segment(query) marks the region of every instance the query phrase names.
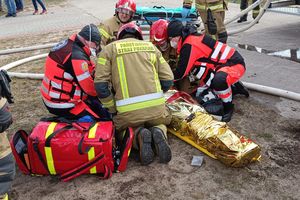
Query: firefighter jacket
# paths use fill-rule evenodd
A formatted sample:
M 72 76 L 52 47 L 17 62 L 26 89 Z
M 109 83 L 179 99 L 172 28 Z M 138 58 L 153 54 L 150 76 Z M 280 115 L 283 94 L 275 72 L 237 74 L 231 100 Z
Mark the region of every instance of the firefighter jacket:
M 116 40 L 118 31 L 121 26 L 123 25 L 120 21 L 117 16 L 114 16 L 106 20 L 102 23 L 100 24 L 99 31 L 101 35 L 101 44 L 102 48 L 108 44 Z
M 0 137 L 0 198 L 3 198 L 10 188 L 15 174 L 15 162 L 12 153 L 8 138 L 7 139 L 7 134 L 5 131 L 10 125 L 12 122 L 12 117 L 10 111 L 8 110 L 8 106 L 7 99 L 3 97 L 1 97 L 0 102 L 0 130 L 1 128 Z
M 96 75 L 95 79 L 96 89 L 101 102 L 111 112 L 117 111 L 118 117 L 133 121 L 145 121 L 161 117 L 165 112 L 165 100 L 163 95 L 163 91 L 167 91 L 173 84 L 173 74 L 168 64 L 162 56 L 160 51 L 150 42 L 143 41 L 132 38 L 128 38 L 113 42 L 104 48 L 99 57 L 98 60 Z M 108 90 L 111 83 L 112 90 Z
M 174 74 L 175 80 L 179 80 L 184 78 L 188 76 L 191 82 L 197 82 L 198 85 L 201 86 L 205 85 L 210 86 L 211 82 L 214 77 L 214 73 L 217 71 L 227 67 L 234 67 L 237 65 L 242 66 L 243 70 L 245 69 L 245 64 L 243 59 L 239 53 L 234 49 L 223 43 L 215 40 L 208 36 L 202 34 L 188 35 L 182 43 L 182 37 L 179 42 L 177 51 L 180 55 L 177 68 Z
M 212 12 L 225 11 L 225 10 L 227 7 L 227 2 L 224 0 L 195 0 L 195 4 L 196 8 L 199 12 L 205 12 L 210 8 Z M 184 0 L 183 3 L 184 6 L 192 6 L 193 0 Z
M 89 48 L 79 41 L 76 34 L 74 34 L 68 39 L 55 46 L 50 52 L 46 60 L 45 67 L 45 72 L 40 91 L 44 102 L 47 107 L 58 109 L 69 109 L 75 107 L 78 103 L 82 102 L 88 98 L 88 96 L 97 96 L 94 86 L 94 77 L 95 65 L 90 59 L 91 52 L 90 52 Z
M 170 46 L 167 50 L 162 52 L 162 55 L 163 57 L 169 65 L 172 71 L 176 69 L 178 57 L 177 54 L 176 49 L 175 49 L 171 47 Z

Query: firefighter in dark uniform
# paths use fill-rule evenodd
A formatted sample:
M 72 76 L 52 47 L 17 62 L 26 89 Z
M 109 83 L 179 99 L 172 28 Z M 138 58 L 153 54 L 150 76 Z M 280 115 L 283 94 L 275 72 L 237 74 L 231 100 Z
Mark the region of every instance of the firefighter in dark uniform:
M 233 113 L 232 92 L 231 86 L 239 81 L 239 80 L 244 74 L 246 69 L 243 57 L 234 49 L 223 43 L 215 40 L 208 36 L 197 33 L 195 28 L 191 26 L 184 27 L 179 20 L 169 22 L 168 31 L 168 36 L 171 38 L 170 43 L 177 43 L 177 51 L 180 56 L 179 57 L 178 65 L 174 74 L 175 81 L 188 77 L 191 84 L 195 86 L 193 93 L 197 98 L 203 92 L 209 88 L 211 88 L 216 95 L 222 101 L 223 109 L 218 111 L 218 113 L 211 113 L 215 110 L 210 110 L 211 106 L 206 108 L 207 112 L 221 116 L 223 121 L 229 122 Z M 245 93 L 246 96 L 250 94 Z
M 258 15 L 260 11 L 260 6 L 257 6 L 253 9 L 252 14 L 253 19 L 255 19 Z M 241 0 L 240 7 L 241 11 L 244 10 L 248 7 L 248 0 Z M 247 19 L 248 13 L 247 13 L 241 17 L 240 18 L 237 22 L 240 23 L 247 21 Z M 258 0 L 253 0 L 253 4 L 254 3 Z
M 98 29 L 94 24 L 91 24 L 86 26 L 77 34 L 72 35 L 69 39 L 63 41 L 55 46 L 50 52 L 46 60 L 45 69 L 45 74 L 42 83 L 41 89 L 40 89 L 44 103 L 49 112 L 55 115 L 70 118 L 79 118 L 88 115 L 92 116 L 95 118 L 108 117 L 105 111 L 101 106 L 96 94 L 94 86 L 94 81 L 95 65 L 89 56 L 95 56 L 100 50 L 100 44 L 101 38 Z
M 7 134 L 5 131 L 12 123 L 12 116 L 9 110 L 8 103 L 13 103 L 9 85 L 10 79 L 5 71 L 1 71 L 0 74 L 0 200 L 8 200 L 8 196 L 7 192 L 8 192 L 12 184 L 13 179 L 15 175 L 15 162 L 13 156 L 7 136 Z
M 115 10 L 115 15 L 112 17 L 106 20 L 102 23 L 100 25 L 99 30 L 102 38 L 101 43 L 102 47 L 116 40 L 117 34 L 120 27 L 124 24 L 131 22 L 134 15 L 136 11 L 136 4 L 134 0 L 120 0 L 116 3 Z
M 162 56 L 161 53 L 151 42 L 143 41 L 141 29 L 132 22 L 126 24 L 121 27 L 118 33 L 118 40 L 106 46 L 99 56 L 96 73 L 95 86 L 99 97 L 104 106 L 108 108 L 110 112 L 114 114 L 113 120 L 115 124 L 119 137 L 124 129 L 130 126 L 134 128 L 135 132 L 135 137 L 133 145 L 135 148 L 139 148 L 141 164 L 148 165 L 153 161 L 154 154 L 152 148 L 152 143 L 161 163 L 168 163 L 171 159 L 171 150 L 167 142 L 166 137 L 167 130 L 166 126 L 170 123 L 171 117 L 166 107 L 163 92 L 167 91 L 173 84 L 173 74 L 168 64 Z

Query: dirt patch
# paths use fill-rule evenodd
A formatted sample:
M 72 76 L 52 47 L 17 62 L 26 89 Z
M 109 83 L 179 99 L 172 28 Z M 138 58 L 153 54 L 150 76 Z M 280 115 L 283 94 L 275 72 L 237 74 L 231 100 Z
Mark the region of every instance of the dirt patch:
M 72 200 L 103 199 L 300 199 L 299 187 L 300 183 L 300 153 L 299 149 L 300 141 L 299 120 L 283 117 L 274 105 L 282 99 L 253 92 L 250 98 L 239 97 L 235 98 L 235 113 L 232 120 L 229 124 L 245 136 L 249 137 L 262 147 L 262 157 L 261 162 L 253 164 L 245 168 L 228 168 L 221 163 L 204 155 L 204 163 L 201 168 L 190 166 L 192 155 L 203 155 L 202 153 L 170 134 L 169 139 L 173 157 L 168 165 L 161 165 L 156 161 L 148 167 L 141 167 L 133 153 L 129 161 L 127 172 L 115 174 L 108 180 L 101 180 L 94 176 L 82 176 L 72 181 L 66 183 L 60 182 L 57 177 L 34 177 L 22 175 L 18 169 L 12 188 L 11 198 L 17 200 L 48 199 L 68 199 Z M 23 129 L 30 132 L 41 117 L 48 116 L 47 112 L 43 105 L 39 92 L 41 81 L 20 79 L 13 78 L 11 86 L 15 99 L 15 103 L 11 105 L 14 119 L 14 123 L 8 131 L 10 136 L 18 129 Z M 74 31 L 51 33 L 42 36 L 35 36 L 29 40 L 24 38 L 0 42 L 0 49 L 22 46 L 39 43 L 56 42 L 69 35 Z M 22 53 L 0 57 L 0 66 L 15 60 L 48 51 L 42 51 Z M 43 60 L 23 65 L 17 71 L 43 72 Z

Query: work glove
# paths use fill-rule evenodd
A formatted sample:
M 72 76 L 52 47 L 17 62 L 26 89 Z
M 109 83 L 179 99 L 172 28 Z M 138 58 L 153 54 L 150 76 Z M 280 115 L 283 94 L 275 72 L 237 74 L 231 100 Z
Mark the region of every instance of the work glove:
M 187 18 L 190 14 L 190 12 L 191 8 L 189 7 L 183 7 L 182 10 L 181 14 L 182 18 Z

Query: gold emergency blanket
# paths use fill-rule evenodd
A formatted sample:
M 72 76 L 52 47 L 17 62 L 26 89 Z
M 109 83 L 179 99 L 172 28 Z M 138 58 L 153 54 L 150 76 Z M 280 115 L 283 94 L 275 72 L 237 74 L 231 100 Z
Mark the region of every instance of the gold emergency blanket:
M 227 166 L 238 167 L 243 167 L 254 161 L 260 160 L 261 155 L 259 146 L 249 139 L 241 135 L 235 130 L 231 128 L 224 122 L 220 122 L 216 120 L 210 115 L 205 113 L 204 109 L 200 106 L 187 102 L 184 98 L 180 97 L 166 104 L 168 106 L 172 114 L 172 121 L 168 128 L 169 131 L 177 136 L 205 153 L 211 157 L 219 160 Z M 164 96 L 168 99 L 178 91 L 170 91 Z

